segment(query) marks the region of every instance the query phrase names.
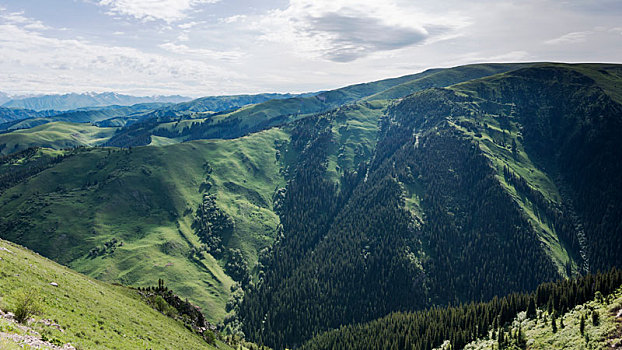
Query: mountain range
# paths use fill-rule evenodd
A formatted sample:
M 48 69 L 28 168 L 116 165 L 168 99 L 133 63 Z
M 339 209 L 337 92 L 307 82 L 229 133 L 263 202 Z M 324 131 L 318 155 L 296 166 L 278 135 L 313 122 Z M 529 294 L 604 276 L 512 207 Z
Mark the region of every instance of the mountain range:
M 135 96 L 120 94 L 112 92 L 94 93 L 96 92 L 90 92 L 86 93 L 75 93 L 47 95 L 11 98 L 4 94 L 0 97 L 2 107 L 10 108 L 27 109 L 37 111 L 53 110 L 62 111 L 71 110 L 80 108 L 101 107 L 115 105 L 125 106 L 143 103 L 178 103 L 188 101 L 191 99 L 180 95 L 170 96 Z
M 622 64 L 505 63 L 472 65 L 441 69 L 311 94 L 268 94 L 210 97 L 184 102 L 89 108 L 44 116 L 33 110 L 0 125 L 0 238 L 14 242 L 97 280 L 144 288 L 161 279 L 180 296 L 199 306 L 208 321 L 218 326 L 221 333 L 273 348 L 359 348 L 376 333 L 386 335 L 376 348 L 408 348 L 427 349 L 471 343 L 483 344 L 502 327 L 518 340 L 518 327 L 509 327 L 532 297 L 550 320 L 597 297 L 597 293 L 614 295 L 621 282 L 616 267 L 622 267 L 622 108 Z M 422 343 L 395 336 L 405 329 L 415 338 L 421 319 L 444 320 L 445 312 L 461 315 L 475 312 L 479 323 L 444 324 Z M 481 301 L 481 309 L 443 309 Z M 560 280 L 578 281 L 546 288 L 541 284 Z M 613 271 L 604 277 L 583 277 L 599 271 Z M 507 311 L 496 297 L 507 295 Z

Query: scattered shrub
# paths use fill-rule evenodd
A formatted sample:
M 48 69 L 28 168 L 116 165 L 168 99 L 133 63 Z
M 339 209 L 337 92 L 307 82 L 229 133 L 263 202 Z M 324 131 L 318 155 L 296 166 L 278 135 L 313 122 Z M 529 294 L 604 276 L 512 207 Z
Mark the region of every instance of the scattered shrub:
M 27 291 L 18 291 L 15 297 L 16 301 L 14 309 L 15 319 L 20 323 L 25 323 L 31 317 L 35 315 L 41 314 L 41 302 L 37 292 L 33 290 Z

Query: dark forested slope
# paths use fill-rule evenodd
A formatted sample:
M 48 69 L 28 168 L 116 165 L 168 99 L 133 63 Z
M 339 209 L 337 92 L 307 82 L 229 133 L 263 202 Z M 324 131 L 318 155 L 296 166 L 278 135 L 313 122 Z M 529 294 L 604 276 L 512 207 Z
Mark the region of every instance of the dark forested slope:
M 619 139 L 612 135 L 620 134 L 620 106 L 592 79 L 570 67 L 542 65 L 470 82 L 451 89 L 433 89 L 412 95 L 392 105 L 381 123 L 378 143 L 369 163 L 362 163 L 355 173 L 344 172 L 339 183 L 327 182 L 326 167 L 331 144 L 328 115 L 317 119 L 317 124 L 305 122 L 306 152 L 287 188 L 281 215 L 283 238 L 276 243 L 263 280 L 247 294 L 239 313 L 251 338 L 276 347 L 295 346 L 316 333 L 345 324 L 369 320 L 389 312 L 455 302 L 490 299 L 495 295 L 534 289 L 540 282 L 619 264 L 620 222 Z

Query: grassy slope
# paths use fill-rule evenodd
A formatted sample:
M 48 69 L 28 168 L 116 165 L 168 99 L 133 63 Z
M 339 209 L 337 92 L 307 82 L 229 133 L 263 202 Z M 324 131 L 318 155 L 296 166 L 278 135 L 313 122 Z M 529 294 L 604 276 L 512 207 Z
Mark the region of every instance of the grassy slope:
M 505 131 L 505 141 L 503 141 L 503 130 L 497 121 L 505 116 L 495 115 L 487 115 L 480 119 L 488 128 L 477 129 L 481 136 L 456 124 L 452 124 L 465 135 L 477 141 L 481 150 L 490 160 L 497 173 L 497 179 L 511 195 L 516 202 L 521 208 L 538 233 L 542 242 L 547 246 L 547 251 L 561 274 L 566 276 L 565 265 L 569 262 L 575 271 L 578 267 L 560 240 L 547 218 L 539 216 L 534 204 L 529 199 L 522 195 L 510 184 L 505 181 L 502 170 L 507 167 L 527 180 L 531 187 L 541 192 L 546 198 L 555 203 L 560 203 L 559 191 L 550 177 L 541 169 L 536 166 L 522 147 L 518 137 L 520 133 L 516 125 Z M 518 145 L 518 154 L 515 158 L 510 149 L 513 139 Z M 458 122 L 468 120 L 470 118 L 458 118 Z
M 374 151 L 376 145 L 378 129 L 378 122 L 388 105 L 387 101 L 375 101 L 370 103 L 366 102 L 356 104 L 340 108 L 336 113 L 332 128 L 334 145 L 330 151 L 328 157 L 328 162 L 327 173 L 330 179 L 334 181 L 338 181 L 345 170 L 355 170 L 360 163 L 364 161 L 369 161 Z
M 4 134 L 0 134 L 0 145 L 4 144 L 5 146 L 0 152 L 1 156 L 35 146 L 38 146 L 57 149 L 74 147 L 79 146 L 94 146 L 103 143 L 113 135 L 115 130 L 114 128 L 101 128 L 88 124 L 77 124 L 65 122 L 54 122 L 23 130 L 19 130 Z
M 261 103 L 245 106 L 234 111 L 212 116 L 205 119 L 197 118 L 188 122 L 203 122 L 200 133 L 187 134 L 177 140 L 164 140 L 167 142 L 203 138 L 235 137 L 289 122 L 317 113 L 321 113 L 337 107 L 355 103 L 362 100 L 380 100 L 400 98 L 417 91 L 432 87 L 444 87 L 468 80 L 519 68 L 522 64 L 481 64 L 444 69 L 431 69 L 420 73 L 362 84 L 358 84 L 320 93 L 316 95 L 271 100 Z M 169 117 L 155 127 L 151 125 L 134 126 L 141 129 L 141 136 L 151 135 L 157 130 L 162 128 L 181 133 L 188 123 L 171 123 Z M 131 130 L 122 130 L 120 134 L 109 141 L 112 146 L 127 145 L 126 135 Z M 163 140 L 156 140 L 154 144 L 159 144 Z
M 61 326 L 64 332 L 41 323 L 31 323 L 32 328 L 50 339 L 56 338 L 63 343 L 70 343 L 79 349 L 180 349 L 211 349 L 201 338 L 189 331 L 180 323 L 161 314 L 146 304 L 137 293 L 127 288 L 93 280 L 9 242 L 0 240 L 0 306 L 4 311 L 11 310 L 15 305 L 15 294 L 20 291 L 35 290 L 42 301 L 42 314 L 34 318 L 38 321 L 44 319 L 51 320 Z M 11 333 L 11 329 L 16 330 L 3 320 L 0 326 L 3 332 Z M 224 344 L 219 343 L 218 348 L 225 348 Z M 56 281 L 57 287 L 49 284 Z
M 479 64 L 469 65 L 437 70 L 430 74 L 419 76 L 416 78 L 373 95 L 366 98 L 366 100 L 373 100 L 394 99 L 403 97 L 415 92 L 434 87 L 441 87 L 453 85 L 461 82 L 484 77 L 526 67 L 531 63 L 521 64 L 496 64 Z
M 232 281 L 223 271 L 221 263 L 208 256 L 199 261 L 188 259 L 189 250 L 200 243 L 191 228 L 193 214 L 202 198 L 199 188 L 206 176 L 203 166 L 206 161 L 213 167 L 211 192 L 217 194 L 217 204 L 235 219 L 236 230 L 224 245 L 231 248 L 242 248 L 252 267 L 256 259 L 257 251 L 272 242 L 279 218 L 271 211 L 273 191 L 277 185 L 285 185 L 279 172 L 280 164 L 275 161 L 275 140 L 287 140 L 288 135 L 280 129 L 272 129 L 236 140 L 198 141 L 162 147 L 142 147 L 126 150 L 91 149 L 80 152 L 57 165 L 10 189 L 0 197 L 0 211 L 4 222 L 16 222 L 16 228 L 3 233 L 3 237 L 19 243 L 96 278 L 138 286 L 153 285 L 158 278 L 163 278 L 177 292 L 203 307 L 209 320 L 217 322 L 223 319 Z M 93 258 L 87 257 L 88 250 L 113 238 L 119 239 L 125 243 L 112 254 Z
M 358 100 L 383 100 L 399 98 L 420 90 L 432 87 L 444 87 L 464 81 L 516 69 L 524 65 L 518 64 L 483 64 L 477 65 L 456 67 L 448 69 L 432 69 L 416 74 L 368 83 L 354 85 L 321 93 L 315 96 L 276 100 L 272 100 L 259 104 L 244 107 L 231 113 L 218 116 L 213 119 L 214 124 L 223 121 L 235 119 L 240 120 L 242 127 L 251 129 L 262 123 L 268 122 L 272 119 L 281 116 L 289 116 L 283 120 L 278 120 L 279 123 L 294 120 L 300 117 L 341 105 L 352 103 Z
M 578 270 L 578 265 L 559 238 L 548 218 L 538 215 L 536 205 L 523 196 L 510 184 L 505 181 L 503 174 L 504 166 L 524 178 L 532 188 L 538 191 L 547 199 L 553 203 L 561 204 L 561 196 L 550 174 L 537 166 L 535 161 L 526 153 L 521 142 L 521 126 L 514 118 L 512 105 L 498 106 L 498 111 L 491 114 L 474 115 L 468 118 L 462 117 L 456 119 L 453 125 L 467 136 L 478 142 L 480 148 L 489 159 L 497 171 L 497 178 L 510 194 L 521 208 L 539 234 L 542 242 L 547 248 L 549 255 L 562 275 L 566 275 L 565 266 L 570 263 L 573 271 Z M 541 63 L 534 66 L 553 66 L 577 71 L 594 79 L 601 88 L 612 97 L 616 97 L 622 89 L 616 88 L 622 80 L 622 66 L 618 65 L 583 64 L 572 65 L 564 64 L 547 64 Z M 459 93 L 477 97 L 477 92 L 473 89 L 474 83 L 497 84 L 513 73 L 509 72 L 455 85 L 450 87 Z M 477 129 L 479 134 L 460 125 L 460 122 L 468 122 Z M 513 155 L 511 149 L 512 141 L 517 142 L 517 156 Z M 477 102 L 475 108 L 479 107 Z
M 547 311 L 542 311 L 542 320 L 526 319 L 524 311 L 520 313 L 508 329 L 516 332 L 520 326 L 525 335 L 527 349 L 574 349 L 578 350 L 589 349 L 595 349 L 616 348 L 622 345 L 622 317 L 618 316 L 622 308 L 622 288 L 610 296 L 611 300 L 593 301 L 577 306 L 563 315 L 564 328 L 560 328 L 560 317 L 557 318 L 557 332 L 553 333 L 550 316 L 547 316 L 548 321 L 543 321 Z M 489 339 L 480 339 L 467 345 L 464 350 L 498 349 L 497 341 Z M 584 336 L 580 332 L 580 318 L 583 314 L 586 318 Z M 591 315 L 593 311 L 598 312 L 600 321 L 597 325 L 593 325 Z M 519 349 L 510 347 L 509 349 Z
M 561 63 L 557 64 L 548 64 L 553 66 L 569 68 L 574 70 L 593 79 L 600 88 L 614 100 L 619 103 L 622 103 L 622 65 L 618 64 L 600 64 L 596 63 L 592 64 L 564 64 Z

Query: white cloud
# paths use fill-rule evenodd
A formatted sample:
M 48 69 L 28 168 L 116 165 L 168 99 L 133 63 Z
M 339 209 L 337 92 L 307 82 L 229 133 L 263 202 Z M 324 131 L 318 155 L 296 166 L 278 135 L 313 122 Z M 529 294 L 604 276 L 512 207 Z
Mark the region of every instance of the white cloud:
M 243 21 L 248 17 L 245 15 L 233 15 L 235 16 L 231 16 L 220 19 L 221 22 L 224 23 L 234 23 Z
M 592 32 L 585 31 L 583 32 L 571 32 L 550 40 L 545 41 L 546 44 L 554 45 L 563 44 L 569 44 L 582 42 L 586 41 L 587 36 Z
M 192 21 L 190 22 L 188 22 L 180 24 L 177 26 L 181 29 L 187 30 L 200 24 L 202 22 Z
M 200 4 L 215 3 L 221 0 L 100 0 L 98 4 L 109 8 L 112 15 L 116 14 L 134 17 L 138 19 L 147 21 L 152 20 L 162 20 L 169 23 L 180 20 L 187 17 L 189 11 Z
M 49 29 L 49 27 L 45 25 L 40 21 L 24 16 L 24 11 L 18 12 L 7 12 L 5 8 L 0 7 L 0 18 L 3 23 L 8 23 L 18 25 L 22 25 L 26 28 L 32 30 L 42 30 Z
M 283 0 L 253 1 L 250 7 L 231 0 L 215 5 L 204 5 L 215 0 L 80 0 L 96 6 L 74 6 L 75 1 L 53 2 L 42 0 L 4 2 L 0 1 L 7 10 L 0 11 L 0 90 L 15 93 L 32 92 L 107 91 L 114 90 L 127 93 L 204 95 L 275 91 L 282 92 L 324 90 L 357 83 L 414 73 L 432 67 L 446 67 L 486 61 L 558 61 L 575 62 L 596 61 L 619 62 L 622 55 L 620 19 L 621 4 L 615 11 L 615 0 L 602 0 L 612 5 L 593 8 L 584 1 L 571 0 L 572 5 L 551 0 L 502 1 L 492 0 L 463 1 L 459 0 Z M 38 11 L 44 24 L 55 23 L 65 28 L 42 28 L 30 17 L 34 5 L 51 11 Z
M 4 91 L 21 92 L 35 91 L 42 92 L 98 91 L 114 90 L 123 92 L 138 93 L 144 90 L 150 93 L 169 93 L 173 91 L 193 95 L 201 94 L 206 91 L 214 93 L 222 90 L 222 85 L 228 88 L 241 87 L 237 84 L 245 78 L 240 74 L 209 64 L 204 60 L 187 57 L 173 57 L 144 52 L 130 47 L 95 44 L 84 40 L 71 40 L 49 37 L 13 24 L 0 24 L 0 60 L 3 70 L 11 73 L 0 75 L 0 85 Z
M 393 50 L 424 43 L 465 26 L 467 22 L 464 18 L 449 14 L 433 15 L 424 12 L 407 2 L 364 0 L 291 0 L 285 10 L 274 10 L 256 22 L 255 28 L 264 33 L 263 40 L 289 43 L 303 54 L 314 53 L 331 61 L 340 62 L 349 62 L 376 52 Z
M 201 49 L 191 48 L 186 45 L 182 44 L 178 45 L 170 42 L 159 45 L 159 47 L 169 52 L 181 55 L 188 56 L 197 56 L 202 58 L 206 58 L 216 60 L 236 60 L 242 57 L 244 53 L 240 51 L 218 51 L 207 49 Z

